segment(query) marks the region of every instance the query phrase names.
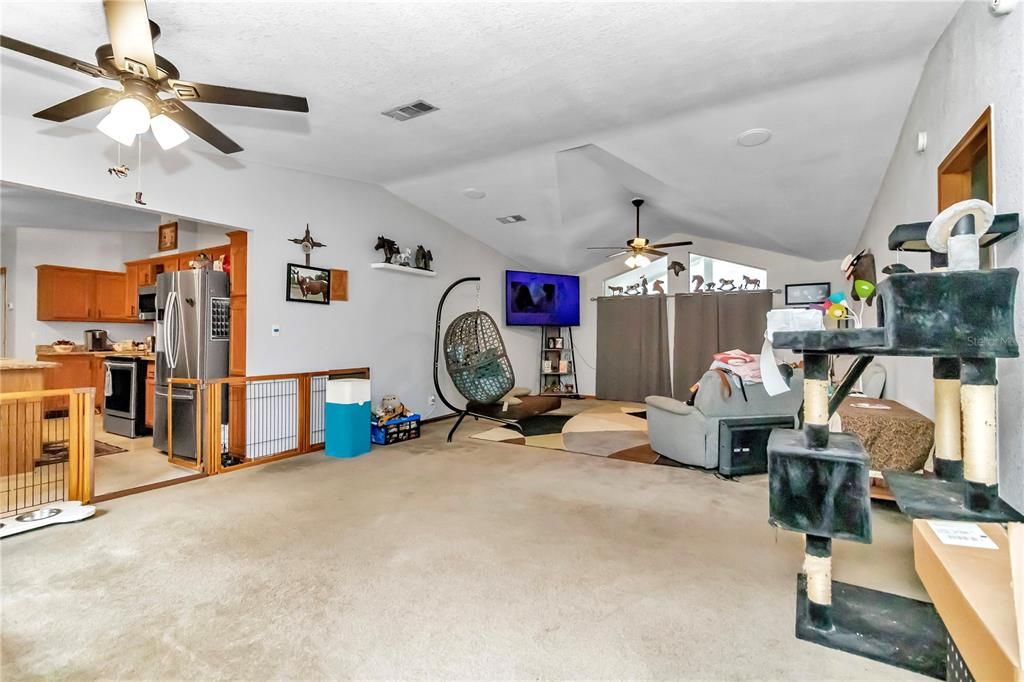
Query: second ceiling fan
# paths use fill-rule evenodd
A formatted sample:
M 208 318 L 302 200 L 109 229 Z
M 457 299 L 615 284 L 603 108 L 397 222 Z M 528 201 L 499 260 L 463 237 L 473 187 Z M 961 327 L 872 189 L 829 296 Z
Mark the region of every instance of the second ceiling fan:
M 652 256 L 658 258 L 669 255 L 658 249 L 692 245 L 692 241 L 669 242 L 652 244 L 649 239 L 640 236 L 640 224 L 639 220 L 640 208 L 644 203 L 644 199 L 637 197 L 631 201 L 636 210 L 636 235 L 633 239 L 627 240 L 625 249 L 617 246 L 596 246 L 588 247 L 588 250 L 616 250 L 607 258 L 613 258 L 628 254 L 625 264 L 630 268 L 643 267 L 650 264 Z

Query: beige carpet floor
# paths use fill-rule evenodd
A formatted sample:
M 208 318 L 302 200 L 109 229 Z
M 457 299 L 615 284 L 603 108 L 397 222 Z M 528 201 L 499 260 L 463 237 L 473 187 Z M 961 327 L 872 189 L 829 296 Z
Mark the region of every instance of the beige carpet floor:
M 5 539 L 2 545 L 2 679 L 445 679 L 788 679 L 895 680 L 915 677 L 893 668 L 796 640 L 793 635 L 795 577 L 803 555 L 799 536 L 769 528 L 764 477 L 728 482 L 694 471 L 468 439 L 467 435 L 490 425 L 469 423 L 454 445 L 442 444 L 448 423 L 426 426 L 424 438 L 353 460 L 332 460 L 317 453 L 103 503 L 93 519 Z M 875 544 L 835 543 L 837 579 L 918 597 L 923 593 L 913 573 L 909 523 L 896 512 L 880 508 L 875 515 Z

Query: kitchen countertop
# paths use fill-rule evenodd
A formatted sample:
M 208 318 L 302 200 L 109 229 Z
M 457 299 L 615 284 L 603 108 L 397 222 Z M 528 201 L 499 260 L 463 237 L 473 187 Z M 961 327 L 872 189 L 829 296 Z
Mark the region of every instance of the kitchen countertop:
M 44 369 L 58 367 L 58 363 L 34 360 L 22 360 L 10 358 L 0 358 L 0 371 L 10 371 L 27 370 Z
M 43 356 L 57 358 L 64 356 L 87 356 L 103 358 L 108 357 L 135 357 L 150 362 L 156 362 L 156 354 L 153 352 L 147 352 L 143 350 L 125 351 L 115 351 L 111 350 L 99 351 L 87 351 L 81 346 L 76 346 L 75 350 L 68 352 L 59 352 L 55 350 L 49 345 L 40 345 L 35 347 L 37 356 Z

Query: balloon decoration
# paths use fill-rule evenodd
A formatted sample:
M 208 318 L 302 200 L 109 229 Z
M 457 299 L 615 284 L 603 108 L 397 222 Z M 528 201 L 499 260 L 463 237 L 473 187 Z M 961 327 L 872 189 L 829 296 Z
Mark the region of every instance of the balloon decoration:
M 876 287 L 872 282 L 865 280 L 859 279 L 854 281 L 854 290 L 860 300 L 866 300 L 874 294 Z

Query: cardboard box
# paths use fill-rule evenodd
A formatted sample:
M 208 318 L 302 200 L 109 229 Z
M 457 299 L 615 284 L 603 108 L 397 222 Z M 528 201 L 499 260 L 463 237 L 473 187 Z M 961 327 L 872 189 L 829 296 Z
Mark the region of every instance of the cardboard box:
M 1020 653 L 1018 649 L 1007 535 L 1000 524 L 984 523 L 978 525 L 999 548 L 994 550 L 943 543 L 926 520 L 915 520 L 913 524 L 915 568 L 938 612 L 975 680 L 1010 680 L 1021 679 Z

